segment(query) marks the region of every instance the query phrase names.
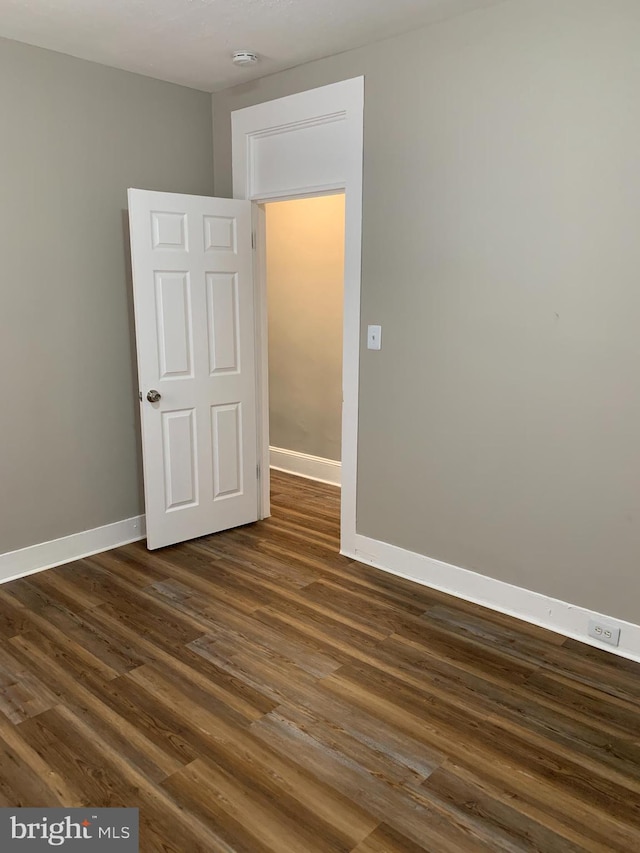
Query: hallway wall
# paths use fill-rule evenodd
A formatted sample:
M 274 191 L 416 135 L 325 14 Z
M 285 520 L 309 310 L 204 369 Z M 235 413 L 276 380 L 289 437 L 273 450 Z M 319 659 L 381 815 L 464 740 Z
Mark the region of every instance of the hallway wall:
M 341 437 L 343 280 L 344 276 L 344 195 L 336 195 L 266 204 L 267 270 L 269 335 L 270 446 L 334 460 L 340 460 Z

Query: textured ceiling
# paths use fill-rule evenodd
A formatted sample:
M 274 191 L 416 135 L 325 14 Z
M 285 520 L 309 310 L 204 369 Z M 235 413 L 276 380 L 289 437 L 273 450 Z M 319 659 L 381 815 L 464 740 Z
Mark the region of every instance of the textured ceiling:
M 0 0 L 0 36 L 40 46 L 89 60 L 208 91 L 217 90 L 315 59 L 357 47 L 478 8 L 493 5 L 503 0 Z M 250 49 L 261 56 L 259 65 L 245 70 L 232 65 L 230 57 L 234 49 Z

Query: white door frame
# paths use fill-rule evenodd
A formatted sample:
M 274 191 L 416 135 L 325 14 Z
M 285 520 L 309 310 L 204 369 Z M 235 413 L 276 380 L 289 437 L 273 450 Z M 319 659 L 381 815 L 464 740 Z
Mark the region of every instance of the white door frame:
M 321 195 L 345 191 L 345 252 L 343 330 L 343 368 L 341 534 L 341 553 L 351 554 L 355 551 L 360 329 L 364 77 L 359 77 L 232 112 L 233 197 L 254 201 L 255 254 L 258 451 L 262 471 L 259 518 L 270 515 L 269 485 L 267 303 L 263 204 L 270 201 Z

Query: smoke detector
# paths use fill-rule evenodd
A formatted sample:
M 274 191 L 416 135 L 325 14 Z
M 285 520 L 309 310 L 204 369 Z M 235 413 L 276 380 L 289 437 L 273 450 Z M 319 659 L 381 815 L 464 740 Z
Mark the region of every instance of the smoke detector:
M 239 66 L 249 66 L 258 63 L 258 58 L 256 54 L 247 50 L 236 50 L 233 54 L 232 59 L 233 63 Z

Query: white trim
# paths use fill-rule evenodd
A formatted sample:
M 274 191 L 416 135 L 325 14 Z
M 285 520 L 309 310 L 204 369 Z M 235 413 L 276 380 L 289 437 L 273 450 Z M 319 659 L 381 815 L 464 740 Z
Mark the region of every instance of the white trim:
M 252 213 L 254 250 L 253 257 L 254 314 L 255 332 L 256 374 L 256 423 L 257 461 L 259 474 L 258 493 L 258 519 L 268 518 L 271 513 L 270 506 L 269 447 L 269 382 L 268 359 L 268 317 L 266 291 L 266 213 L 263 205 L 254 204 Z
M 265 197 L 260 196 L 251 200 L 258 204 L 263 204 L 271 202 L 283 201 L 296 199 L 315 198 L 327 195 L 333 195 L 343 193 L 345 189 L 344 182 L 337 182 L 335 183 L 327 183 L 315 186 L 300 186 L 293 191 L 289 190 L 272 191 Z
M 640 626 L 596 612 L 528 590 L 373 539 L 357 534 L 355 538 L 355 546 L 352 551 L 340 551 L 346 556 L 388 572 L 545 628 L 587 644 L 632 660 L 640 661 Z M 604 621 L 621 630 L 620 645 L 616 647 L 601 643 L 587 635 L 589 619 Z
M 312 480 L 339 486 L 341 482 L 341 462 L 290 450 L 270 446 L 270 467 L 276 470 L 286 472 Z
M 345 190 L 345 272 L 344 277 L 342 454 L 341 549 L 353 553 L 356 533 L 356 506 L 361 273 L 364 77 L 359 77 L 232 112 L 233 193 L 235 198 L 247 198 L 259 204 L 278 199 L 324 194 Z M 255 162 L 256 142 L 269 136 L 285 136 L 302 128 L 333 126 L 338 123 L 345 128 L 339 153 L 332 161 L 338 174 L 332 176 L 325 174 L 326 182 L 319 184 L 312 173 L 316 162 L 300 168 L 293 182 L 279 176 L 270 181 L 266 190 L 257 185 Z M 263 473 L 259 517 L 267 516 L 269 487 L 268 398 L 263 381 L 258 391 L 258 405 L 262 412 L 259 456 Z M 257 314 L 263 325 L 258 332 L 258 352 L 265 352 L 267 337 L 266 314 L 266 277 L 262 255 L 262 230 L 258 216 L 257 222 L 256 283 Z
M 9 581 L 133 542 L 145 538 L 145 516 L 141 515 L 93 529 L 87 530 L 61 538 L 41 543 L 10 552 L 0 554 L 0 584 Z

